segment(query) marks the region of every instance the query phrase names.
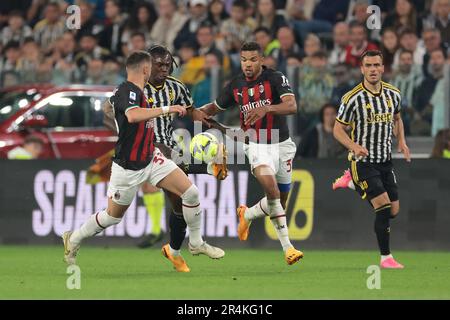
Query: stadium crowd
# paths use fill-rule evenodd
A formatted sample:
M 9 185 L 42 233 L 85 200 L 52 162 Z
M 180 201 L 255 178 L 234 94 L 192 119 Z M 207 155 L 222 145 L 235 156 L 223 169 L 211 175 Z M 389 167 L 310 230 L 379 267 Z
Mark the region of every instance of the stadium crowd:
M 449 108 L 446 92 L 450 91 L 449 77 L 450 71 L 450 0 L 257 0 L 150 0 L 144 1 L 122 0 L 58 0 L 17 0 L 0 2 L 0 80 L 3 87 L 24 83 L 49 82 L 57 85 L 77 83 L 117 85 L 125 79 L 123 64 L 125 57 L 134 50 L 143 50 L 156 43 L 166 45 L 175 56 L 178 65 L 173 74 L 189 86 L 197 107 L 211 100 L 212 84 L 220 85 L 239 70 L 239 49 L 243 41 L 254 39 L 264 50 L 267 66 L 275 68 L 287 74 L 297 95 L 300 106 L 297 121 L 298 134 L 305 138 L 307 150 L 302 150 L 305 156 L 317 156 L 317 143 L 333 142 L 328 119 L 334 119 L 341 96 L 361 80 L 358 57 L 367 49 L 380 49 L 384 55 L 385 73 L 384 79 L 399 88 L 403 95 L 403 116 L 407 135 L 432 136 L 445 127 L 445 108 Z M 69 29 L 67 7 L 73 4 L 80 6 L 80 29 Z M 380 7 L 381 25 L 366 23 L 371 14 L 367 9 L 371 4 Z M 238 118 L 230 112 L 223 121 L 230 124 Z M 329 152 L 337 155 L 342 153 L 338 146 L 330 145 Z M 218 74 L 221 81 L 215 81 Z

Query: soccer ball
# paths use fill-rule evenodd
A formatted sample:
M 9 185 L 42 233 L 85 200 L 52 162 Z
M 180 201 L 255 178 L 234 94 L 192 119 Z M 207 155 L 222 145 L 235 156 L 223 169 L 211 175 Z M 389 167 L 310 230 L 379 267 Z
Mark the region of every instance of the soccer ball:
M 215 158 L 217 154 L 219 146 L 218 139 L 213 135 L 207 132 L 203 132 L 196 135 L 192 138 L 190 145 L 190 149 L 191 155 L 196 159 L 208 163 Z

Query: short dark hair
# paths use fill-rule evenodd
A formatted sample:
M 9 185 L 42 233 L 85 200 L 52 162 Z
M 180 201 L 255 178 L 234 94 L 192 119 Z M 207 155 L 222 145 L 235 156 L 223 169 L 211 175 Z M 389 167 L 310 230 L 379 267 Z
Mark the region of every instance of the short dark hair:
M 244 42 L 240 50 L 241 52 L 246 51 L 256 51 L 261 55 L 263 54 L 261 46 L 257 43 L 252 41 L 250 42 Z
M 232 4 L 233 7 L 238 7 L 244 9 L 242 10 L 246 10 L 248 7 L 248 5 L 246 1 L 244 0 L 234 0 Z
M 362 64 L 364 58 L 367 57 L 371 57 L 380 56 L 380 57 L 383 63 L 383 55 L 381 51 L 377 50 L 366 50 L 360 57 L 360 63 Z
M 432 54 L 437 51 L 442 53 L 444 57 L 445 60 L 447 57 L 446 51 L 442 48 L 441 47 L 431 50 L 430 54 L 429 52 L 430 58 Z
M 266 27 L 262 26 L 257 28 L 253 31 L 253 35 L 254 34 L 261 32 L 265 33 L 270 36 L 271 36 L 271 31 Z
M 136 51 L 132 53 L 131 53 L 126 60 L 126 67 L 129 68 L 134 68 L 138 67 L 141 63 L 146 62 L 151 63 L 151 58 L 150 54 L 144 51 Z
M 132 33 L 130 37 L 130 39 L 134 37 L 138 36 L 144 39 L 145 42 L 145 37 L 144 33 L 140 32 L 141 31 L 137 31 L 133 33 Z
M 44 141 L 39 137 L 35 135 L 28 135 L 24 140 L 24 145 L 32 143 L 41 144 L 39 145 L 44 145 Z
M 312 58 L 327 59 L 327 53 L 323 50 L 319 50 L 315 52 L 311 55 L 311 59 Z
M 405 49 L 401 49 L 400 52 L 399 56 L 401 56 L 403 54 L 408 53 L 406 54 L 411 54 L 412 56 L 414 55 L 413 51 Z

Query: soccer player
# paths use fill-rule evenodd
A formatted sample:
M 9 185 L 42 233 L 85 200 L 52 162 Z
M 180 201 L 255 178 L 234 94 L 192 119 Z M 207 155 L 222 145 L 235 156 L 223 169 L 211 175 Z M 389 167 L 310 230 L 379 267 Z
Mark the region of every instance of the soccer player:
M 152 58 L 152 69 L 150 77 L 144 88 L 144 93 L 151 107 L 161 107 L 166 105 L 177 104 L 185 107 L 189 116 L 195 121 L 207 121 L 209 127 L 212 123 L 206 114 L 194 108 L 192 98 L 189 91 L 182 82 L 170 76 L 174 63 L 172 55 L 164 46 L 154 45 L 148 51 Z M 189 272 L 190 270 L 180 252 L 181 246 L 186 235 L 186 223 L 183 217 L 182 200 L 179 196 L 165 190 L 172 206 L 172 211 L 169 217 L 170 243 L 163 246 L 162 251 L 165 257 L 171 261 L 177 271 L 182 272 Z M 154 119 L 155 145 L 169 159 L 183 151 L 177 144 L 172 135 L 174 129 L 172 125 L 173 117 L 169 115 L 162 115 Z M 218 160 L 205 164 L 177 163 L 184 173 L 211 174 L 221 181 L 227 177 L 226 152 L 223 145 Z M 142 187 L 144 192 L 144 203 L 147 198 L 159 197 L 160 191 L 148 183 L 144 183 Z M 156 207 L 146 206 L 153 223 L 160 225 L 162 206 Z M 141 246 L 153 245 L 159 238 L 153 228 L 151 234 L 141 242 Z M 104 108 L 107 118 L 114 117 L 110 103 L 106 103 Z M 212 253 L 211 258 L 218 258 Z M 206 254 L 211 253 L 209 250 Z
M 407 161 L 410 161 L 410 153 L 405 139 L 402 119 L 400 115 L 401 97 L 400 91 L 395 87 L 381 80 L 384 70 L 383 57 L 380 51 L 367 51 L 361 55 L 361 64 L 360 68 L 364 78 L 362 82 L 342 97 L 341 103 L 334 127 L 334 135 L 336 139 L 352 152 L 353 158 L 351 165 L 351 177 L 355 188 L 363 199 L 367 199 L 375 210 L 375 220 L 374 227 L 381 255 L 380 267 L 385 268 L 403 268 L 403 266 L 395 260 L 390 251 L 390 219 L 395 218 L 399 211 L 398 187 L 391 160 L 392 133 L 397 136 L 399 149 L 404 155 Z M 348 125 L 352 125 L 351 139 L 345 130 Z
M 269 216 L 283 248 L 286 261 L 290 266 L 303 257 L 303 253 L 295 249 L 289 239 L 285 211 L 287 198 L 290 188 L 292 169 L 292 160 L 296 152 L 296 144 L 290 139 L 285 115 L 297 113 L 297 106 L 295 97 L 287 79 L 282 73 L 262 66 L 264 59 L 261 48 L 256 42 L 247 42 L 242 45 L 240 55 L 242 72 L 230 81 L 222 91 L 215 102 L 203 106 L 201 110 L 211 116 L 221 111 L 238 107 L 240 110 L 241 128 L 245 133 L 244 151 L 251 165 L 251 171 L 262 187 L 266 196 L 251 208 L 241 205 L 237 210 L 239 219 L 238 234 L 240 240 L 244 242 L 248 238 L 251 221 L 261 217 Z
M 139 186 L 143 183 L 148 181 L 154 186 L 169 191 L 182 199 L 182 208 L 183 216 L 189 230 L 189 249 L 192 254 L 206 254 L 211 257 L 220 258 L 224 256 L 223 250 L 212 246 L 203 241 L 201 234 L 201 213 L 198 190 L 196 186 L 192 184 L 184 172 L 171 160 L 166 158 L 154 144 L 154 119 L 162 115 L 177 114 L 184 116 L 186 112 L 186 107 L 178 105 L 166 105 L 156 108 L 151 108 L 143 91 L 151 73 L 152 61 L 150 54 L 142 51 L 138 51 L 131 54 L 126 60 L 127 76 L 127 81 L 118 86 L 110 100 L 113 106 L 114 114 L 119 136 L 116 144 L 108 193 L 108 204 L 107 209 L 90 216 L 80 228 L 74 231 L 68 231 L 63 234 L 64 248 L 64 260 L 69 264 L 75 264 L 77 253 L 83 240 L 99 233 L 108 227 L 119 223 L 135 196 Z

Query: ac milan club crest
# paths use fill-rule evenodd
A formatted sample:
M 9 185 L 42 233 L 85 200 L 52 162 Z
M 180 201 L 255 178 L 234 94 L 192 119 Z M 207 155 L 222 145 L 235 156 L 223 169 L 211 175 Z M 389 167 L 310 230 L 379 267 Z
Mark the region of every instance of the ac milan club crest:
M 261 84 L 259 87 L 259 92 L 262 93 L 264 92 L 264 86 Z

